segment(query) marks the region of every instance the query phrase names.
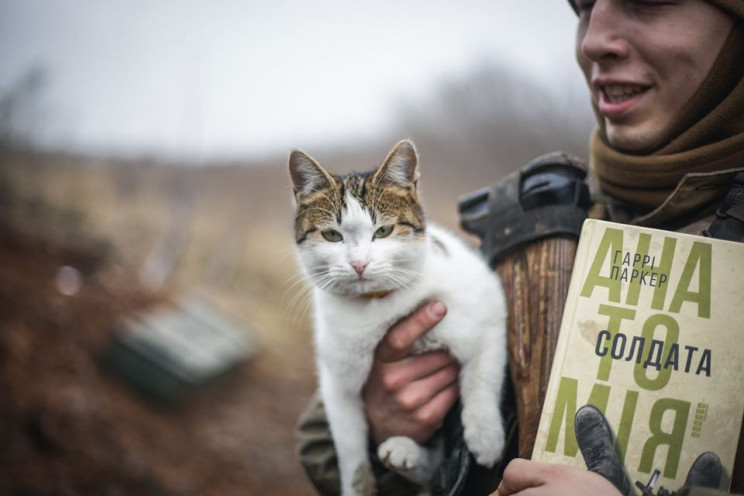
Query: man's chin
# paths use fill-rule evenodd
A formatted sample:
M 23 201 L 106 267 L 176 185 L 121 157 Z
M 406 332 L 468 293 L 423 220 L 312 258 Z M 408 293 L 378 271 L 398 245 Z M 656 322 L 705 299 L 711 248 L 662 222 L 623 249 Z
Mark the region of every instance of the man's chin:
M 656 143 L 660 136 L 660 132 L 655 132 L 644 129 L 640 126 L 614 123 L 605 120 L 605 130 L 608 144 L 613 148 L 621 152 L 634 153 L 642 152 L 647 150 Z

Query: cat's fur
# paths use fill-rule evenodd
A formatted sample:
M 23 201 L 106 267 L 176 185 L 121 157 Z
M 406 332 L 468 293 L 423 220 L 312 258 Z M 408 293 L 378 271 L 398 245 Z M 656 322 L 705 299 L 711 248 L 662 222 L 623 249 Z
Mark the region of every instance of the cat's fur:
M 432 224 L 427 225 L 417 192 L 418 156 L 412 141 L 400 141 L 374 172 L 339 176 L 331 174 L 304 152 L 295 149 L 290 156 L 289 164 L 297 205 L 295 232 L 298 254 L 307 278 L 314 284 L 315 334 L 321 393 L 337 450 L 343 495 L 373 494 L 374 485 L 367 453 L 368 431 L 361 391 L 369 373 L 375 348 L 391 326 L 426 301 L 437 299 L 446 302 L 447 316 L 413 346 L 414 353 L 446 347 L 462 366 L 459 377 L 465 442 L 480 464 L 491 467 L 500 457 L 504 443 L 504 430 L 499 405 L 506 364 L 505 305 L 500 281 L 479 256 L 454 236 Z M 392 437 L 378 447 L 378 456 L 388 466 L 425 486 L 440 458 L 406 437 Z

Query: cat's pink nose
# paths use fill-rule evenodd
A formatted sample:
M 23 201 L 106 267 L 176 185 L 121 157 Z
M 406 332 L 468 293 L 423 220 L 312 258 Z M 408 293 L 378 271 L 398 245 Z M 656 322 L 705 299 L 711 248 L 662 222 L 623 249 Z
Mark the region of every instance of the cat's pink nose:
M 360 276 L 364 271 L 368 264 L 367 262 L 350 262 L 351 265 Z

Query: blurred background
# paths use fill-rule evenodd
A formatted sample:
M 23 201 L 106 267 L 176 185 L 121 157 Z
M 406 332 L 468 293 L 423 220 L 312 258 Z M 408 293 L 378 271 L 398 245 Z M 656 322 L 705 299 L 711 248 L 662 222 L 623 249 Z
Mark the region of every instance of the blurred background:
M 421 155 L 421 190 L 429 217 L 456 230 L 456 198 L 494 182 L 542 153 L 561 150 L 584 157 L 593 120 L 583 82 L 573 60 L 574 14 L 564 0 L 379 0 L 372 2 L 277 0 L 22 0 L 0 0 L 0 494 L 313 495 L 293 449 L 293 426 L 315 387 L 308 290 L 294 261 L 293 211 L 286 159 L 291 148 L 302 148 L 337 172 L 373 169 L 400 138 L 413 138 Z

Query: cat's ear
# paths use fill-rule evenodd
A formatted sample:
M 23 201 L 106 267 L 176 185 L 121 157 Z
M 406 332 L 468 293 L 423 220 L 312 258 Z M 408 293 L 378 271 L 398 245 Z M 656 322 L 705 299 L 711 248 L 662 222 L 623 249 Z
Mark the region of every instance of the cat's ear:
M 293 150 L 290 155 L 289 160 L 289 169 L 291 178 L 293 182 L 295 197 L 298 201 L 312 192 L 321 190 L 333 186 L 335 182 L 332 176 L 321 165 L 305 152 L 300 150 Z
M 404 139 L 396 144 L 390 152 L 384 161 L 374 173 L 372 181 L 378 184 L 393 184 L 408 188 L 415 188 L 419 176 L 418 167 L 418 157 L 416 149 L 412 141 L 408 139 Z

